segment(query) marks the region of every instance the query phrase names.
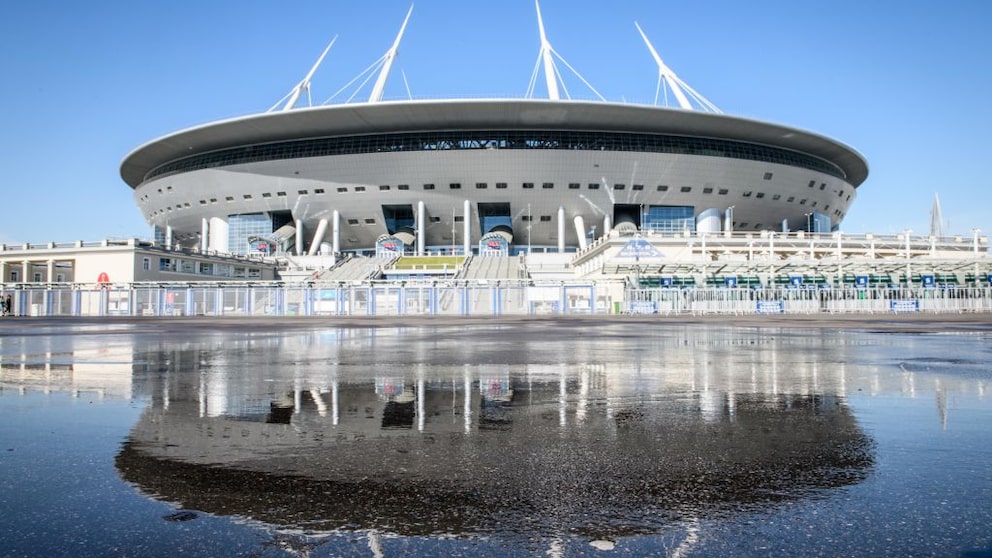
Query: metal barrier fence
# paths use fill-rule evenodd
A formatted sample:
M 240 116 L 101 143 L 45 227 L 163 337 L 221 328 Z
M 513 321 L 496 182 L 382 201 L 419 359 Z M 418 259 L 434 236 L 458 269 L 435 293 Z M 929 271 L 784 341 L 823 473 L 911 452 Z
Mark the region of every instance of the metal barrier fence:
M 10 314 L 22 316 L 476 316 L 600 314 L 747 314 L 949 312 L 992 312 L 992 287 L 926 288 L 775 288 L 761 289 L 710 287 L 698 288 L 623 288 L 614 283 L 495 283 L 437 283 L 425 284 L 373 283 L 345 285 L 257 283 L 252 285 L 233 283 L 204 286 L 190 285 L 135 284 L 124 286 L 18 284 L 0 286 L 0 298 L 11 300 Z

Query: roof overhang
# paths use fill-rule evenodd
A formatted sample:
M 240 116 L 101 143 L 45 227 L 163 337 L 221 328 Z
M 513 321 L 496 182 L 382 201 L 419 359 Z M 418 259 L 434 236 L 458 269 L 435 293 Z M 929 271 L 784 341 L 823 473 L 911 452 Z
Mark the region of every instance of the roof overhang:
M 646 105 L 583 101 L 557 101 L 534 99 L 450 99 L 445 100 L 384 102 L 332 105 L 258 114 L 217 121 L 175 132 L 148 142 L 127 155 L 121 165 L 121 176 L 133 189 L 141 184 L 148 172 L 162 164 L 185 157 L 228 148 L 300 139 L 393 133 L 469 130 L 547 130 L 661 134 L 726 139 L 784 148 L 821 158 L 840 167 L 847 177 L 847 182 L 857 187 L 868 177 L 868 166 L 864 157 L 851 147 L 825 136 L 777 124 L 727 115 Z

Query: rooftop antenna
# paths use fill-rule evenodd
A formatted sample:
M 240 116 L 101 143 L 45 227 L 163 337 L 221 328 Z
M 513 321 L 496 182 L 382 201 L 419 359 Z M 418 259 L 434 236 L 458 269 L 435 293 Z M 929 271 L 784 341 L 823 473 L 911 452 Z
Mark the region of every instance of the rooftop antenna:
M 556 57 L 600 99 L 605 102 L 606 99 L 554 50 L 547 38 L 539 5 L 539 1 L 535 0 L 535 5 L 537 16 L 541 45 L 536 64 L 526 94 L 526 98 L 533 98 L 538 72 L 542 65 L 549 99 L 555 101 L 560 100 L 559 83 L 561 83 L 566 97 L 570 98 L 559 71 L 552 56 Z
M 634 23 L 656 63 L 659 71 L 658 84 L 655 97 L 655 105 L 658 101 L 658 93 L 664 84 L 667 98 L 667 91 L 671 90 L 681 109 L 690 110 L 697 110 L 697 106 L 706 112 L 722 114 L 721 110 L 683 81 L 665 64 L 637 22 Z
M 307 95 L 308 106 L 311 106 L 310 87 L 312 77 L 322 62 L 326 55 L 337 39 L 337 35 L 335 35 L 326 47 L 314 65 L 302 80 L 285 96 L 266 112 L 272 112 L 278 108 L 282 103 L 283 105 L 281 110 L 285 111 L 294 108 L 302 92 L 305 90 Z
M 401 39 L 413 10 L 413 3 L 411 5 L 393 44 L 383 57 L 383 64 L 368 101 L 369 103 L 380 102 L 382 97 L 384 88 L 394 59 L 398 50 Z
M 935 192 L 934 201 L 930 214 L 930 236 L 937 238 L 943 238 L 943 218 L 938 195 Z

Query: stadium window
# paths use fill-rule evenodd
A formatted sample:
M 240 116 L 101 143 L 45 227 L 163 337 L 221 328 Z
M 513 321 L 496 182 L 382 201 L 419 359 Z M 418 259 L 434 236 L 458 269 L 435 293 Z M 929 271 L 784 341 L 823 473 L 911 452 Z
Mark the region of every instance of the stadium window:
M 807 187 L 812 188 L 815 186 L 815 180 L 810 180 Z
M 729 192 L 729 190 L 725 188 L 722 188 L 718 190 L 718 194 L 721 195 L 727 195 Z
M 765 172 L 763 177 L 765 181 L 766 180 L 771 180 L 773 176 L 773 173 L 769 172 Z
M 820 191 L 825 190 L 826 185 L 825 183 L 821 183 L 819 189 L 822 190 Z
M 207 203 L 207 201 L 205 200 L 199 200 L 199 203 L 202 205 L 206 205 Z
M 543 222 L 550 222 L 551 220 L 551 216 L 549 215 L 544 215 L 540 216 L 540 221 Z
M 684 186 L 680 188 L 680 192 L 683 193 L 687 193 L 691 192 L 692 188 L 688 186 Z
M 838 197 L 843 197 L 844 193 L 843 189 L 839 189 L 837 193 L 838 193 Z
M 766 195 L 762 192 L 758 192 L 755 196 L 756 198 L 760 199 L 764 197 Z
M 407 184 L 399 184 L 397 187 L 398 190 L 404 191 L 409 190 L 409 185 Z
M 211 198 L 210 201 L 210 203 L 217 203 L 217 198 Z
M 252 199 L 252 195 L 250 194 L 244 194 L 243 197 L 243 199 L 248 200 Z
M 388 185 L 379 185 L 379 190 L 382 191 L 386 191 L 390 190 L 390 186 Z
M 525 189 L 532 189 L 534 188 L 534 184 L 529 182 L 526 182 L 522 184 L 522 188 Z
M 232 196 L 226 196 L 225 199 L 227 202 L 231 202 L 234 201 L 234 197 Z
M 507 189 L 507 183 L 505 182 L 497 182 L 495 185 L 496 189 Z
M 739 224 L 739 228 L 745 228 L 748 226 L 748 222 L 743 222 Z
M 713 192 L 713 188 L 709 187 L 704 187 L 702 193 L 705 194 L 712 194 Z
M 600 186 L 600 184 L 598 183 L 589 183 L 588 185 L 588 189 L 591 190 L 598 190 Z
M 793 203 L 795 199 L 795 197 L 793 196 L 791 196 L 786 199 L 787 203 Z
M 347 221 L 348 225 L 350 225 L 354 226 L 359 224 L 359 221 L 356 219 L 348 219 Z
M 449 189 L 455 190 L 456 189 L 461 189 L 461 184 L 459 183 L 450 183 L 449 185 Z
M 644 185 L 642 184 L 635 184 L 632 186 L 632 190 L 637 191 L 641 191 L 644 189 Z
M 364 221 L 365 224 L 370 225 L 374 225 L 375 223 L 375 219 L 373 218 L 365 218 Z
M 578 189 L 580 188 L 580 184 L 578 183 L 569 183 L 568 188 L 571 189 Z
M 337 190 L 338 193 L 345 193 L 348 191 L 347 188 L 348 187 L 338 187 Z
M 625 188 L 625 184 L 615 184 L 614 186 L 614 190 L 624 190 Z
M 459 222 L 463 222 L 464 220 L 464 216 L 460 215 L 456 215 L 454 218 L 454 222 L 458 223 Z
M 182 205 L 187 208 L 190 207 L 190 203 L 188 202 L 186 202 Z
M 552 189 L 554 188 L 554 184 L 549 182 L 545 182 L 542 184 L 542 188 L 545 189 Z
M 522 221 L 526 222 L 530 222 L 534 219 L 531 218 L 534 216 L 530 215 L 523 215 L 521 218 Z
M 824 211 L 829 211 L 829 209 L 830 205 L 828 203 L 826 206 L 825 204 Z
M 285 191 L 280 191 L 275 194 L 279 197 L 284 197 L 287 195 Z
M 172 191 L 172 186 L 167 186 L 166 189 L 168 191 Z
M 356 192 L 363 192 L 366 190 L 365 186 L 356 186 L 354 190 Z
M 306 195 L 309 193 L 307 189 L 306 191 L 305 189 L 303 190 L 298 190 L 298 195 Z
M 761 228 L 762 226 L 763 225 L 759 223 L 754 225 L 754 229 L 757 230 Z
M 812 207 L 816 207 L 818 202 L 817 201 L 813 201 L 811 204 Z
M 779 194 L 775 194 L 772 196 L 772 200 L 775 201 L 776 201 L 780 200 L 781 196 Z
M 435 189 L 435 185 L 431 183 L 427 183 L 423 185 L 423 189 L 426 190 L 433 190 Z
M 746 191 L 742 193 L 742 197 L 746 198 L 751 197 L 753 192 L 751 191 Z
M 271 198 L 271 193 L 267 192 L 265 193 L 263 193 L 262 196 L 264 198 Z
M 800 205 L 805 205 L 807 201 L 807 199 L 803 199 L 799 201 Z
M 479 182 L 475 185 L 477 189 L 486 189 L 488 188 L 488 184 L 484 182 Z
M 144 256 L 143 261 L 143 270 L 145 271 L 149 271 L 151 266 L 150 263 L 150 258 Z
M 430 218 L 430 222 L 433 223 L 439 223 L 441 220 L 439 216 L 431 216 Z
M 314 190 L 314 193 L 319 195 L 325 193 L 325 189 L 319 188 Z
M 666 185 L 658 185 L 657 187 L 657 191 L 662 192 L 667 192 L 668 190 L 668 186 Z

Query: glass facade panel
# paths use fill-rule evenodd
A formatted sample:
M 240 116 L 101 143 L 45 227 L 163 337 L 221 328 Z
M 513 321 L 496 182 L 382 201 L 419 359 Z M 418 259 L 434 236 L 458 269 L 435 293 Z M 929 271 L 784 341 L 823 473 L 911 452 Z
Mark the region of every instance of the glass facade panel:
M 238 254 L 247 254 L 251 252 L 260 252 L 271 253 L 267 242 L 263 240 L 273 232 L 271 218 L 265 213 L 234 214 L 228 217 L 228 235 L 229 251 Z
M 687 230 L 691 232 L 695 232 L 694 206 L 656 206 L 652 205 L 647 208 L 642 220 L 642 229 L 650 231 L 668 233 L 680 233 Z

